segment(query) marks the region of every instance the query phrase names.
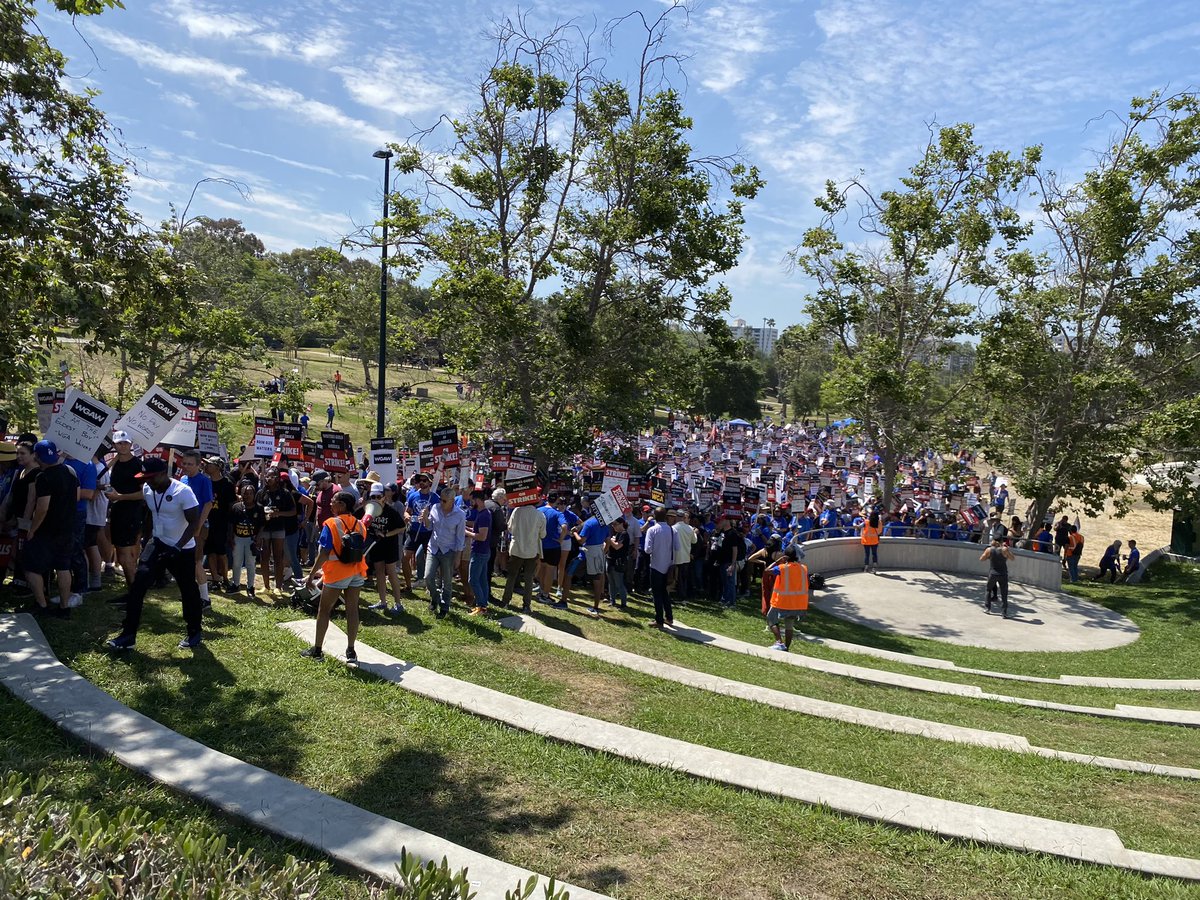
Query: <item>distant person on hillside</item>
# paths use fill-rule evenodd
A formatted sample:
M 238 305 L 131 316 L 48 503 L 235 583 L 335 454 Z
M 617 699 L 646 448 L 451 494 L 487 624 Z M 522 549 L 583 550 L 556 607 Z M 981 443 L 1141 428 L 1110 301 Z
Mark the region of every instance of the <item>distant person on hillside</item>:
M 302 429 L 302 439 L 309 440 L 309 434 L 308 430 L 309 426 L 310 418 L 307 411 L 304 411 L 299 418 L 299 423 Z
M 1000 538 L 993 538 L 989 547 L 984 550 L 980 557 L 981 561 L 990 561 L 990 570 L 988 580 L 985 610 L 989 615 L 998 595 L 1001 606 L 1001 610 L 1003 618 L 1009 618 L 1008 603 L 1008 562 L 1016 557 Z
M 335 370 L 333 378 L 333 388 L 335 394 L 339 393 L 342 382 L 342 376 L 339 370 Z
M 334 405 L 331 402 L 327 407 L 326 411 L 327 419 L 327 423 L 326 428 L 330 430 L 333 428 L 335 413 Z
M 1110 583 L 1116 583 L 1119 573 L 1120 552 L 1122 545 L 1121 540 L 1114 540 L 1105 550 L 1099 562 L 1099 570 L 1096 580 L 1102 581 L 1106 573 L 1111 573 Z

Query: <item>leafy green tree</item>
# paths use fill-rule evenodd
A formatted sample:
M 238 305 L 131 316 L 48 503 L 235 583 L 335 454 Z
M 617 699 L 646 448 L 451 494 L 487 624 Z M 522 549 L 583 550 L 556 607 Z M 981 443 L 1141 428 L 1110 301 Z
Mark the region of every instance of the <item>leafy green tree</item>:
M 986 153 L 974 142 L 972 126 L 964 124 L 940 129 L 897 189 L 874 194 L 857 179 L 840 188 L 830 181 L 816 205 L 826 214 L 822 224 L 808 231 L 791 258 L 817 287 L 804 301 L 811 333 L 832 347 L 833 367 L 824 382 L 826 395 L 838 410 L 858 420 L 860 431 L 883 461 L 883 503 L 890 504 L 899 459 L 930 445 L 962 418 L 955 408 L 964 398 L 965 379 L 957 389 L 943 389 L 939 375 L 956 337 L 973 332 L 979 301 L 997 277 L 992 251 L 1014 249 L 1031 231 L 1010 203 L 1031 172 L 1040 152 L 1030 148 L 1018 159 L 1000 151 Z M 861 205 L 855 220 L 868 242 L 847 246 L 834 227 L 849 211 L 852 198 Z
M 1167 459 L 1194 460 L 1200 437 L 1196 363 L 1200 356 L 1200 150 L 1200 100 L 1193 92 L 1167 96 L 1157 93 L 1133 100 L 1128 115 L 1119 122 L 1104 153 L 1078 183 L 1064 183 L 1053 172 L 1037 170 L 1034 181 L 1039 207 L 1039 232 L 1048 242 L 1039 252 L 1027 249 L 1009 255 L 997 313 L 982 335 L 977 366 L 991 426 L 986 435 L 987 456 L 1010 477 L 1019 492 L 1032 500 L 1031 521 L 1041 521 L 1059 497 L 1075 497 L 1091 512 L 1101 510 L 1106 499 L 1124 489 L 1132 468 Z M 1186 484 L 1160 483 L 1166 503 L 1186 498 Z
M 757 172 L 731 159 L 697 159 L 686 139 L 692 125 L 676 92 L 663 83 L 667 13 L 652 22 L 635 15 L 644 30 L 641 68 L 629 84 L 608 77 L 566 25 L 540 37 L 507 22 L 499 29 L 496 61 L 478 88 L 479 106 L 450 123 L 448 141 L 431 131 L 396 149 L 398 178 L 413 189 L 396 193 L 391 229 L 401 247 L 396 263 L 413 271 L 428 265 L 434 269 L 435 320 L 450 369 L 476 385 L 506 428 L 544 461 L 584 449 L 594 426 L 624 430 L 645 424 L 669 389 L 671 360 L 662 358 L 671 322 L 711 323 L 728 309 L 728 293 L 707 285 L 736 262 L 742 239 L 742 205 L 761 185 Z M 717 195 L 723 183 L 729 187 L 723 202 Z
M 29 0 L 10 0 L 0 5 L 0 200 L 0 366 L 0 396 L 37 373 L 57 341 L 57 330 L 65 328 L 110 345 L 120 340 L 120 318 L 113 313 L 125 297 L 156 278 L 157 243 L 127 207 L 129 189 L 114 133 L 97 104 L 95 90 L 69 90 L 64 57 L 51 46 L 37 24 L 37 7 Z M 57 10 L 75 15 L 91 15 L 120 4 L 110 0 L 56 0 Z
M 800 418 L 814 413 L 821 408 L 820 397 L 821 382 L 833 367 L 830 341 L 826 335 L 807 326 L 793 325 L 785 329 L 780 335 L 772 352 L 779 399 L 782 405 L 782 416 L 786 421 L 788 404 L 792 404 L 794 416 Z

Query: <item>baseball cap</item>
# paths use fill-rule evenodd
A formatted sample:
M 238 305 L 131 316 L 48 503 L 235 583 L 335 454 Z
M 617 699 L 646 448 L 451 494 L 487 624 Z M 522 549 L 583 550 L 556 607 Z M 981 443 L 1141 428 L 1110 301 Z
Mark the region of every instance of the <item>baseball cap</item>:
M 374 483 L 370 489 L 370 496 L 381 496 L 384 494 L 385 488 L 382 483 Z
M 34 453 L 36 458 L 41 462 L 45 464 L 56 464 L 59 460 L 59 455 L 57 446 L 53 441 L 47 440 L 40 440 L 34 446 Z
M 311 476 L 311 482 L 316 483 L 330 477 L 328 472 L 324 470 L 315 470 Z
M 135 478 L 144 479 L 152 475 L 162 473 L 167 471 L 167 464 L 165 460 L 155 457 L 142 459 L 142 471 L 135 476 Z
M 220 468 L 224 468 L 224 461 L 218 456 L 203 457 L 203 463 L 216 466 Z
M 112 444 L 123 443 L 133 443 L 133 442 L 127 431 L 119 430 L 113 433 L 111 438 Z

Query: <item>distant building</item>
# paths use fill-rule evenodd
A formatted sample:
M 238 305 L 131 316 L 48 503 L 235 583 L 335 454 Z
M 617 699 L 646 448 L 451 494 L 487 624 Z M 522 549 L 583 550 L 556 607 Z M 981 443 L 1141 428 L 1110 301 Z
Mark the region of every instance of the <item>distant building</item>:
M 762 327 L 748 325 L 744 319 L 738 318 L 730 322 L 730 329 L 734 339 L 744 339 L 750 341 L 762 355 L 771 355 L 778 337 L 778 330 L 774 327 L 766 327 L 765 322 Z

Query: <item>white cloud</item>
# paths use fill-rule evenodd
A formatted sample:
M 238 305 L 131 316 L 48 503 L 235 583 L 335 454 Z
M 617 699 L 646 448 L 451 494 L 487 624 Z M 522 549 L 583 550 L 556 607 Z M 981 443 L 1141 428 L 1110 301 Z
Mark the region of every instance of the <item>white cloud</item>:
M 334 177 L 366 181 L 375 181 L 362 174 L 346 172 L 339 172 L 330 168 L 300 161 L 255 149 L 242 147 L 227 143 L 215 141 L 216 145 L 224 148 L 272 160 L 301 170 L 310 171 Z
M 249 77 L 245 69 L 228 65 L 216 59 L 168 51 L 147 41 L 135 40 L 103 26 L 93 25 L 90 30 L 99 42 L 132 60 L 140 66 L 204 81 L 208 86 L 223 89 L 237 103 L 248 106 L 272 108 L 314 124 L 378 146 L 395 136 L 369 123 L 348 115 L 331 104 L 310 98 L 291 88 Z
M 162 98 L 169 103 L 188 109 L 195 109 L 198 103 L 188 93 L 169 91 L 162 93 Z
M 339 76 L 349 96 L 360 104 L 392 115 L 410 118 L 423 114 L 450 112 L 458 105 L 453 88 L 430 77 L 428 68 L 415 56 L 383 58 L 370 67 L 338 66 L 329 70 Z
M 726 94 L 745 82 L 751 76 L 757 58 L 778 46 L 779 34 L 772 30 L 778 18 L 771 5 L 757 0 L 729 0 L 702 7 L 695 15 L 685 31 L 686 39 L 696 50 L 695 57 L 701 64 L 695 67 L 701 84 L 706 88 L 720 94 Z

